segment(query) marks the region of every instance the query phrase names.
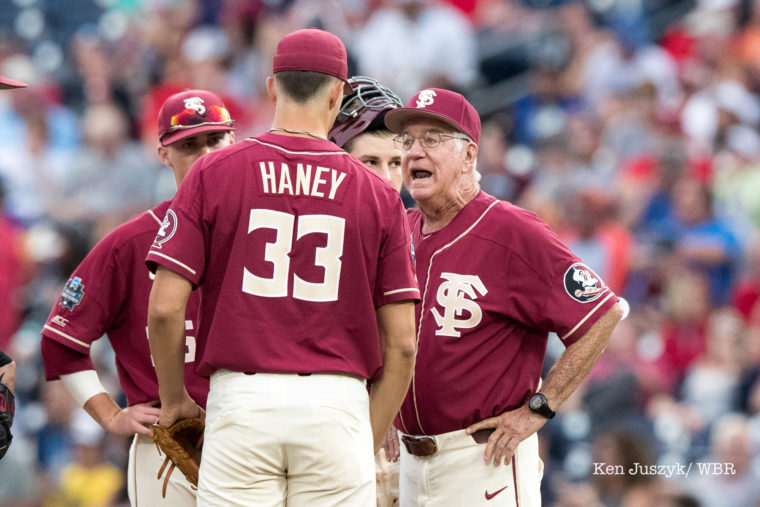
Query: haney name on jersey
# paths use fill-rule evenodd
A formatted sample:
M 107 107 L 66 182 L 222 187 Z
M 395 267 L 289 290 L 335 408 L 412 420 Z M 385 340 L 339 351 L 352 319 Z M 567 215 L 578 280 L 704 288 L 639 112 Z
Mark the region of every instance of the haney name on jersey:
M 295 196 L 308 196 L 335 200 L 339 189 L 344 182 L 347 174 L 330 168 L 299 163 L 294 168 L 282 162 L 263 161 L 259 163 L 262 194 L 277 194 Z

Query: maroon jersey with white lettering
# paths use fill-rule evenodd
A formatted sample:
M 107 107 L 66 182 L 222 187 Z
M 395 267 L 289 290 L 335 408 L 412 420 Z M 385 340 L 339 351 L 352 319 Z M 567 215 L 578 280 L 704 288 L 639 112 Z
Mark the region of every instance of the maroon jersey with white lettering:
M 418 350 L 413 381 L 396 422 L 398 429 L 409 434 L 438 434 L 465 428 L 476 422 L 520 406 L 537 390 L 549 333 L 556 332 L 566 346 L 576 342 L 618 299 L 601 280 L 563 245 L 555 234 L 532 213 L 480 192 L 445 228 L 429 235 L 421 234 L 421 212 L 415 209 L 409 215 L 416 258 L 416 270 L 422 293 L 422 304 L 417 305 Z
M 411 254 L 410 233 L 401 199 L 391 186 L 331 142 L 265 133 L 205 156 L 195 164 L 171 206 L 146 260 L 152 270 L 158 263 L 203 287 L 198 338 L 198 372 L 206 377 L 219 369 L 247 372 L 343 372 L 370 378 L 378 372 L 382 359 L 374 309 L 393 302 L 419 299 Z
M 43 351 L 53 351 L 43 354 L 47 380 L 54 380 L 61 375 L 88 369 L 89 360 L 72 369 L 64 353 L 55 353 L 56 347 L 46 347 L 46 340 L 51 340 L 88 357 L 92 343 L 106 334 L 114 350 L 121 387 L 126 396 L 128 405 L 159 400 L 158 383 L 150 352 L 147 330 L 147 311 L 153 276 L 145 267 L 144 260 L 170 202 L 167 201 L 121 225 L 98 243 L 75 270 L 43 327 Z M 186 329 L 185 382 L 188 392 L 199 405 L 204 406 L 208 392 L 208 380 L 194 373 L 196 317 L 200 297 L 195 292 L 188 303 L 185 324 Z

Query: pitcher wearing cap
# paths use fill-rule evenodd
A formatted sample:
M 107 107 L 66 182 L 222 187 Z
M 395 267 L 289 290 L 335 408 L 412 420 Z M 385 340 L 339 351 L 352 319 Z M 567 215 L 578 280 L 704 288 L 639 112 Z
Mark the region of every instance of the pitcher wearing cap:
M 156 478 L 163 461 L 150 437 L 149 426 L 158 420 L 159 386 L 152 363 L 147 334 L 147 312 L 152 276 L 145 267 L 144 260 L 157 231 L 167 231 L 162 222 L 171 202 L 167 201 L 123 224 L 98 243 L 71 275 L 43 328 L 41 345 L 47 380 L 61 379 L 77 401 L 104 429 L 116 434 L 134 437 L 129 451 L 128 472 L 128 494 L 132 505 L 155 505 L 182 506 L 195 504 L 195 492 L 181 474 L 175 472 L 168 477 L 164 497 L 164 483 Z M 203 90 L 188 90 L 170 96 L 161 107 L 158 119 L 159 140 L 157 151 L 160 160 L 172 169 L 177 187 L 181 186 L 192 164 L 203 155 L 234 143 L 234 123 L 221 99 L 216 94 Z M 209 381 L 194 373 L 199 295 L 193 294 L 183 315 L 182 339 L 184 380 L 191 397 L 201 406 L 205 406 Z M 102 385 L 90 357 L 91 344 L 106 333 L 114 351 L 121 387 L 128 405 L 122 409 Z
M 462 95 L 447 90 L 431 88 L 418 92 L 405 107 L 389 111 L 384 119 L 402 153 L 402 180 L 419 207 L 408 215 L 416 257 L 416 271 L 423 301 L 417 308 L 418 355 L 412 384 L 395 424 L 401 435 L 400 504 L 434 506 L 471 505 L 539 506 L 542 470 L 536 433 L 585 377 L 598 358 L 622 312 L 613 293 L 596 274 L 575 257 L 536 215 L 481 192 L 476 164 L 481 124 L 478 114 Z M 541 385 L 540 378 L 549 332 L 556 332 L 567 348 Z
M 279 42 L 273 61 L 273 76 L 267 79 L 267 92 L 275 107 L 272 130 L 198 162 L 167 212 L 168 226 L 156 237 L 146 262 L 156 273 L 149 308 L 149 336 L 159 382 L 162 425 L 197 414 L 198 408 L 183 385 L 181 333 L 184 303 L 195 287 L 203 288 L 197 337 L 199 374 L 210 377 L 203 453 L 199 476 L 198 505 L 252 505 L 365 506 L 375 504 L 374 452 L 378 450 L 408 388 L 415 357 L 414 304 L 419 298 L 404 207 L 396 190 L 326 138 L 340 108 L 343 94 L 349 92 L 345 46 L 336 36 L 315 28 L 292 32 Z

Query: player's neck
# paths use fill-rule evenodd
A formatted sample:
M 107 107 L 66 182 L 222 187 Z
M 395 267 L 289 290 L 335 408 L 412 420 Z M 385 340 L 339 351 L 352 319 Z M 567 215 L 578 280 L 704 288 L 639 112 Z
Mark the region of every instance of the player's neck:
M 277 134 L 302 137 L 321 138 L 327 138 L 331 121 L 328 115 L 320 114 L 320 111 L 315 112 L 305 108 L 283 108 L 275 111 L 275 115 L 272 124 L 271 129 L 276 131 Z

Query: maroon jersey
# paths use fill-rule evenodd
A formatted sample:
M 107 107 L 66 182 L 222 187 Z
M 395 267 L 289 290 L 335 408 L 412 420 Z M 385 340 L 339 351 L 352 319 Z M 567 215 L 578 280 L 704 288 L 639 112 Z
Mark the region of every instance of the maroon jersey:
M 534 214 L 480 192 L 445 228 L 429 235 L 421 235 L 421 213 L 416 209 L 409 214 L 416 259 L 416 270 L 422 293 L 422 302 L 417 308 L 418 349 L 414 378 L 395 425 L 402 431 L 409 434 L 438 434 L 461 429 L 481 420 L 520 406 L 538 387 L 549 332 L 556 332 L 566 346 L 578 340 L 618 299 L 591 270 L 584 266 Z
M 43 328 L 43 355 L 47 380 L 53 380 L 62 375 L 91 368 L 91 361 L 79 361 L 73 369 L 70 355 L 57 344 L 89 357 L 90 345 L 106 333 L 114 350 L 120 383 L 129 405 L 159 400 L 158 384 L 150 352 L 147 330 L 147 311 L 153 276 L 145 267 L 144 260 L 170 202 L 168 201 L 139 215 L 116 229 L 97 244 L 72 274 Z M 185 326 L 187 331 L 185 381 L 189 393 L 197 403 L 204 407 L 209 388 L 208 380 L 194 374 L 196 317 L 199 297 L 193 293 L 187 307 Z
M 195 164 L 171 206 L 146 260 L 152 270 L 158 263 L 203 287 L 198 337 L 198 372 L 207 377 L 219 368 L 245 372 L 344 372 L 370 379 L 380 369 L 382 359 L 375 314 L 376 307 L 398 301 L 419 299 L 411 255 L 410 233 L 401 199 L 391 186 L 331 142 L 265 133 L 205 156 Z

